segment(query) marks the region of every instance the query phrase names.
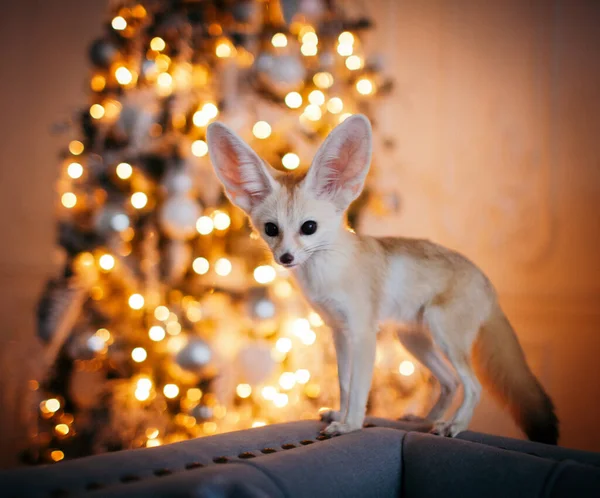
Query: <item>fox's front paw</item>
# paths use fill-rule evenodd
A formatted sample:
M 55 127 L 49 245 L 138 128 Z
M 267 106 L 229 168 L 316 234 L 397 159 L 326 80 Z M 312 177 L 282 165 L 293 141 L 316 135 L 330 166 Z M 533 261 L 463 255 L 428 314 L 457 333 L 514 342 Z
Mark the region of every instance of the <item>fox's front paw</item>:
M 466 430 L 466 427 L 459 423 L 451 421 L 449 422 L 440 421 L 435 423 L 434 423 L 433 427 L 430 432 L 434 434 L 446 437 L 454 437 L 465 430 Z
M 358 430 L 362 428 L 362 426 L 356 426 L 344 423 L 338 421 L 334 421 L 329 424 L 325 429 L 321 431 L 324 434 L 332 436 L 335 435 L 339 435 L 344 434 Z
M 321 420 L 328 423 L 336 421 L 341 421 L 341 415 L 339 411 L 335 410 L 325 410 L 319 414 Z

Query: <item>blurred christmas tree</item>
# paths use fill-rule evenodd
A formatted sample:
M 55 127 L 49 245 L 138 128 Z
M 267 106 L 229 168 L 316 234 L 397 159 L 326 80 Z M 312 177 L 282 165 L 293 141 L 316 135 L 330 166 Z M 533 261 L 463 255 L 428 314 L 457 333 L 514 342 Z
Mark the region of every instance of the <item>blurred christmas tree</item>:
M 280 3 L 267 0 L 151 0 L 143 2 L 112 2 L 105 35 L 91 44 L 90 102 L 69 127 L 72 139 L 64 153 L 58 185 L 59 242 L 66 255 L 63 276 L 49 282 L 39 308 L 39 335 L 46 343 L 47 377 L 30 383 L 38 419 L 26 460 L 46 462 L 117 449 L 157 445 L 210 434 L 300 418 L 315 418 L 320 406 L 337 404 L 336 366 L 332 342 L 318 315 L 307 308 L 283 269 L 272 264 L 240 213 L 227 202 L 207 160 L 206 125 L 217 118 L 229 124 L 275 167 L 288 170 L 306 167 L 324 136 L 345 117 L 358 110 L 370 116 L 374 98 L 385 93 L 390 86 L 364 56 L 360 36 L 371 27 L 367 19 L 350 20 L 329 2 L 302 0 L 284 17 Z M 383 334 L 370 411 L 384 415 L 400 415 L 423 380 L 393 337 Z M 383 201 L 368 190 L 352 209 L 350 222 L 357 223 L 361 211 Z

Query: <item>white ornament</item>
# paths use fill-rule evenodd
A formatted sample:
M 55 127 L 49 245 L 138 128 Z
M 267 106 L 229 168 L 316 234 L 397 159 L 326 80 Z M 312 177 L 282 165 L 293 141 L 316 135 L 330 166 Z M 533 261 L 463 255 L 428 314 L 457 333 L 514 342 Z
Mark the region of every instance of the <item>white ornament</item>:
M 291 91 L 298 90 L 302 85 L 306 76 L 306 69 L 299 58 L 299 56 L 293 55 L 275 55 L 268 53 L 263 53 L 256 59 L 255 68 L 261 81 L 265 86 L 279 95 L 283 96 Z
M 271 349 L 267 343 L 261 341 L 247 346 L 239 352 L 237 363 L 242 377 L 244 381 L 252 385 L 257 385 L 267 380 L 274 370 L 275 363 L 271 355 Z
M 199 203 L 193 199 L 181 194 L 179 194 L 168 198 L 161 208 L 159 215 L 159 219 L 162 229 L 168 237 L 178 240 L 185 240 L 193 237 L 196 233 L 195 225 L 197 220 L 201 215 L 201 209 Z

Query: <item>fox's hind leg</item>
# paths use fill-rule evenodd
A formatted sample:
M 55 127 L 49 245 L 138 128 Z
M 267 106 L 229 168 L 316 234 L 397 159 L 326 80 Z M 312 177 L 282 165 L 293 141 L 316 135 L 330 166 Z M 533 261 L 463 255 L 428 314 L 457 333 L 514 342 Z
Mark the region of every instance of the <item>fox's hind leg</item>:
M 438 399 L 427 415 L 425 419 L 435 423 L 439 421 L 452 403 L 458 387 L 458 381 L 455 374 L 444 359 L 440 351 L 436 349 L 430 337 L 422 331 L 409 331 L 399 330 L 397 334 L 402 344 L 406 349 L 410 353 L 422 364 L 429 369 L 433 376 L 438 380 L 440 387 L 440 393 Z
M 448 421 L 435 423 L 432 433 L 453 437 L 467 428 L 471 420 L 475 408 L 479 401 L 481 392 L 481 386 L 472 367 L 471 360 L 471 353 L 472 345 L 477 335 L 480 325 L 477 320 L 468 313 L 459 308 L 434 306 L 425 312 L 425 318 L 436 343 L 442 350 L 456 371 L 463 388 L 463 400 L 455 413 Z

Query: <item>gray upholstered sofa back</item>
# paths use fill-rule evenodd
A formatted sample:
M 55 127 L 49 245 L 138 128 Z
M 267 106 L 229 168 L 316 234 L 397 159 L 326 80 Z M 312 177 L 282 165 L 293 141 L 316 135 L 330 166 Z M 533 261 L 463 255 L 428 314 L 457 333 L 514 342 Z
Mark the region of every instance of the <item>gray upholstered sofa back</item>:
M 467 432 L 457 439 L 446 439 L 423 433 L 426 427 L 422 424 L 369 419 L 365 430 L 331 439 L 318 435 L 323 424 L 314 420 L 270 426 L 183 442 L 161 447 L 107 454 L 41 467 L 17 469 L 0 473 L 1 496 L 54 497 L 238 497 L 242 498 L 285 497 L 435 497 L 600 497 L 600 454 L 583 452 Z

